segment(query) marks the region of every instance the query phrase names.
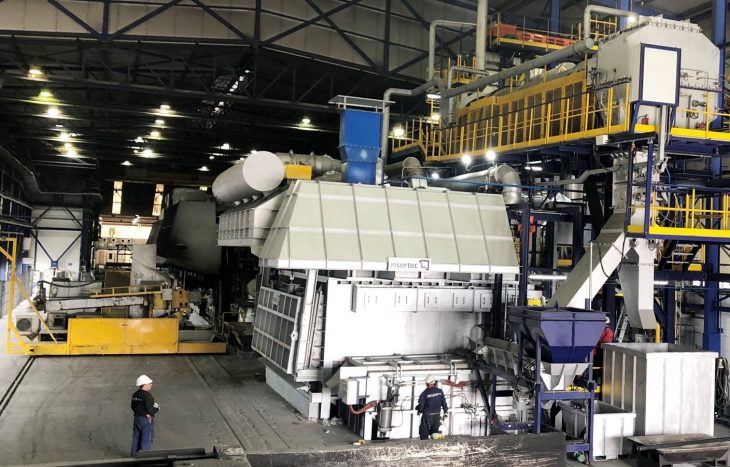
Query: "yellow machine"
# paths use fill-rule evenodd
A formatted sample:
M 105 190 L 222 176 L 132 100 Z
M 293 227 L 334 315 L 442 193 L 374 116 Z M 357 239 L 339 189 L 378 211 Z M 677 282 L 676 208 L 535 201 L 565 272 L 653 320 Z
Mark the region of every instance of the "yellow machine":
M 60 332 L 51 328 L 47 322 L 48 312 L 41 312 L 16 277 L 17 238 L 7 237 L 0 239 L 7 247 L 0 246 L 0 253 L 8 260 L 10 273 L 6 286 L 8 294 L 8 304 L 6 339 L 6 354 L 27 355 L 97 355 L 226 353 L 226 342 L 192 341 L 181 340 L 180 329 L 180 319 L 184 311 L 189 309 L 188 292 L 182 289 L 173 290 L 170 299 L 172 312 L 166 317 L 154 318 L 149 315 L 143 318 L 117 317 L 72 317 L 68 319 L 67 330 Z M 160 308 L 165 302 L 162 288 L 141 288 L 125 287 L 102 290 L 85 299 L 98 308 L 121 306 L 131 303 L 147 305 L 149 309 Z M 37 325 L 38 333 L 29 334 L 26 329 L 21 330 L 16 323 L 13 307 L 16 289 L 29 304 L 31 312 L 28 326 Z

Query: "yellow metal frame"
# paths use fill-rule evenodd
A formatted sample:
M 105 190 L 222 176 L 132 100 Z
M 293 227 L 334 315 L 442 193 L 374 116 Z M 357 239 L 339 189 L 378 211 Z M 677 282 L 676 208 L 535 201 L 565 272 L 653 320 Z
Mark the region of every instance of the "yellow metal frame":
M 706 197 L 698 196 L 695 188 L 684 195 L 684 206 L 664 206 L 656 204 L 656 196 L 651 196 L 652 200 L 650 208 L 650 219 L 647 234 L 660 236 L 720 238 L 730 238 L 730 194 L 710 194 Z M 682 220 L 682 226 L 670 226 L 660 225 L 656 222 L 660 214 L 667 214 L 671 213 Z M 644 234 L 644 225 L 627 225 L 627 232 L 634 234 Z M 630 208 L 635 211 L 643 211 L 646 207 L 634 205 Z M 712 225 L 716 220 L 720 221 L 719 229 L 713 229 Z M 713 200 L 717 196 L 719 205 L 715 206 Z
M 630 129 L 631 104 L 625 96 L 630 96 L 630 84 L 622 81 L 599 90 L 605 94 L 599 98 L 595 89 L 588 88 L 585 73 L 578 72 L 564 77 L 539 83 L 524 88 L 516 87 L 508 94 L 480 98 L 470 105 L 455 112 L 455 126 L 443 129 L 437 123 L 423 117 L 404 123 L 404 136 L 393 139 L 392 150 L 394 154 L 414 148 L 421 148 L 428 162 L 451 162 L 459 159 L 465 154 L 482 155 L 488 148 L 499 153 L 531 149 L 574 141 L 589 140 L 597 136 L 627 133 L 657 133 L 654 125 L 636 124 Z M 695 129 L 674 127 L 669 131 L 672 136 L 692 139 L 730 142 L 730 131 L 711 131 L 706 123 L 703 128 Z M 705 123 L 717 118 L 730 119 L 730 113 L 709 112 L 711 95 L 707 92 L 706 100 Z M 518 81 L 510 81 L 510 89 Z
M 6 353 L 12 355 L 101 355 L 124 354 L 226 353 L 226 342 L 179 342 L 179 321 L 177 317 L 165 318 L 69 318 L 66 341 L 61 341 L 51 330 L 34 304 L 28 293 L 18 281 L 16 273 L 18 239 L 13 237 L 3 237 L 0 241 L 0 252 L 9 262 L 10 275 L 7 282 L 8 298 L 8 305 L 6 335 Z M 51 338 L 51 342 L 31 342 L 22 335 L 13 322 L 14 295 L 16 287 L 30 305 L 45 332 Z M 147 294 L 152 295 L 162 294 L 160 288 L 146 288 L 135 291 L 128 287 L 103 290 L 92 297 L 101 297 Z

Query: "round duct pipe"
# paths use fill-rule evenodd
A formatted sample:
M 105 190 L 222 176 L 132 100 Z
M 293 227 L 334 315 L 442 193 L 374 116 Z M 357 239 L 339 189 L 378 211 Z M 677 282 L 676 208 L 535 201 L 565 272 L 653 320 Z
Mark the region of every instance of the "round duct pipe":
M 390 164 L 385 167 L 385 173 L 391 178 L 426 177 L 426 172 L 421 164 L 420 160 L 415 157 L 408 157 L 402 161 L 396 163 Z
M 281 184 L 284 179 L 284 164 L 278 155 L 266 151 L 258 151 L 221 173 L 215 180 L 212 186 L 213 195 L 220 201 L 229 203 L 242 200 L 264 192 L 272 191 Z
M 503 164 L 504 165 L 494 166 L 487 170 L 487 182 L 496 183 L 506 185 L 515 185 L 513 186 L 506 186 L 502 187 L 502 193 L 505 204 L 510 205 L 520 203 L 522 194 L 520 177 L 516 170 L 509 165 Z

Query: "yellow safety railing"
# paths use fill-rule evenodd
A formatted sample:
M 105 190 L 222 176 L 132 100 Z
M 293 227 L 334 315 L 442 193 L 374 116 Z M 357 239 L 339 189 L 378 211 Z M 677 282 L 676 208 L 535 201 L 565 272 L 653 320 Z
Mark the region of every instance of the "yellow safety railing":
M 17 274 L 17 255 L 18 239 L 14 237 L 0 238 L 0 244 L 7 244 L 7 246 L 0 246 L 0 254 L 6 258 L 9 266 L 9 278 L 6 282 L 8 294 L 8 302 L 6 336 L 6 353 L 15 355 L 32 353 L 31 350 L 33 346 L 38 344 L 30 341 L 17 327 L 13 319 L 14 303 L 14 298 L 16 289 L 20 292 L 31 308 L 35 317 L 39 320 L 40 328 L 44 330 L 51 339 L 52 343 L 45 343 L 45 345 L 60 344 L 56 337 L 48 326 L 44 318 L 31 299 L 30 294 L 23 286 L 18 279 Z
M 508 94 L 483 98 L 471 105 L 456 112 L 454 126 L 439 130 L 434 124 L 419 133 L 433 144 L 420 144 L 426 150 L 426 160 L 445 161 L 458 159 L 465 154 L 479 155 L 489 149 L 499 152 L 527 149 L 602 135 L 624 132 L 629 130 L 629 104 L 623 96 L 629 95 L 629 82 L 621 82 L 603 87 L 599 89 L 586 87 L 585 76 L 580 72 L 564 78 L 548 81 L 513 91 Z M 394 145 L 394 153 L 399 150 Z
M 561 49 L 574 43 L 576 39 L 576 35 L 558 33 L 544 30 L 526 27 L 525 22 L 521 25 L 512 24 L 503 22 L 499 14 L 490 20 L 487 37 L 487 43 L 488 47 L 506 46 L 514 46 L 522 48 L 540 49 L 545 51 Z
M 619 22 L 618 17 L 613 16 L 591 15 L 590 25 L 591 37 L 595 40 L 600 40 L 618 32 L 619 30 Z M 576 37 L 583 37 L 583 25 L 582 21 L 578 21 L 573 27 Z
M 627 232 L 638 234 L 647 233 L 653 235 L 672 237 L 695 238 L 730 238 L 730 194 L 713 191 L 705 191 L 700 188 L 692 188 L 681 194 L 675 196 L 675 202 L 670 205 L 661 204 L 657 201 L 658 197 L 653 194 L 649 212 L 648 232 L 644 232 L 646 226 L 634 224 L 627 226 Z M 642 205 L 635 205 L 631 207 L 633 212 L 646 212 L 646 207 Z
M 90 293 L 90 297 L 95 298 L 119 297 L 126 296 L 150 295 L 155 294 L 162 293 L 162 286 L 157 285 L 153 286 L 122 286 L 98 289 Z

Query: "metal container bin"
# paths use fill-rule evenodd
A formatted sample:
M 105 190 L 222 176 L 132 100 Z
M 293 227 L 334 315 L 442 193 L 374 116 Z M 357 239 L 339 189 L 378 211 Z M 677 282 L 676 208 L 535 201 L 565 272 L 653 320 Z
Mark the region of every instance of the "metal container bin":
M 636 414 L 610 405 L 600 401 L 594 401 L 595 412 L 594 417 L 593 444 L 593 453 L 596 458 L 611 459 L 616 459 L 621 455 L 631 453 L 631 443 L 624 439 L 634 435 Z M 586 413 L 580 408 L 575 407 L 567 402 L 559 402 L 561 410 L 564 431 L 569 435 L 575 438 L 582 438 L 585 427 Z
M 702 351 L 671 344 L 632 343 L 628 344 L 604 344 L 604 371 L 602 391 L 602 400 L 614 406 L 636 413 L 635 435 L 643 435 L 700 433 L 714 436 L 715 364 L 717 353 Z

